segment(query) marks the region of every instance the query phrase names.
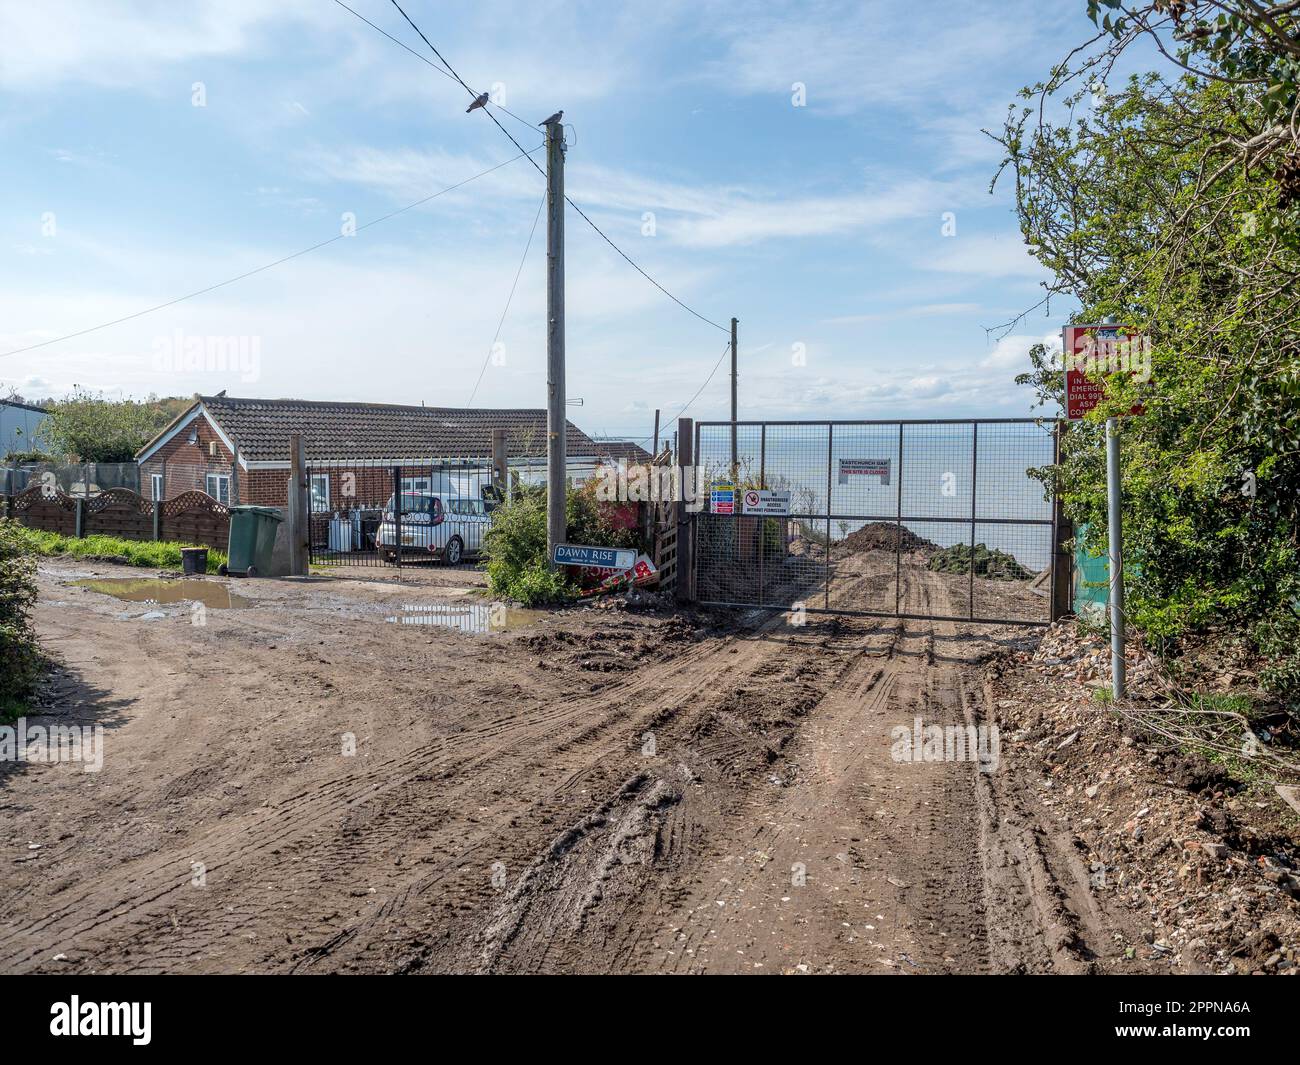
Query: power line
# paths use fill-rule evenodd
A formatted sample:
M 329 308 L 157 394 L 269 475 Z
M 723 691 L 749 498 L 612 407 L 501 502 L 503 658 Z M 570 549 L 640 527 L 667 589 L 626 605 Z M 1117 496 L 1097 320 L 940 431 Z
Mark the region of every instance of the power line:
M 492 341 L 467 405 L 471 407 L 484 375 L 507 315 L 535 234 L 542 210 L 546 203 L 546 192 L 544 191 L 531 228 L 526 245 Z
M 361 14 L 342 0 L 334 0 L 335 3 L 422 62 L 449 79 L 459 82 L 459 78 L 447 68 L 432 61 Z M 492 106 L 502 111 L 531 130 L 536 127 L 501 104 L 493 102 Z
M 692 397 L 672 418 L 668 419 L 666 425 L 670 426 L 685 413 L 688 408 L 696 401 L 711 381 L 724 360 L 730 352 L 730 343 L 729 340 L 722 353 L 702 385 Z M 653 441 L 653 435 L 636 442 L 639 446 L 643 446 L 646 441 Z
M 615 244 L 586 214 L 573 200 L 566 195 L 565 199 L 605 242 L 642 276 L 676 304 L 701 321 L 725 333 L 729 333 L 729 327 L 718 324 L 696 311 L 670 292 L 652 277 Z
M 677 305 L 701 321 L 725 333 L 729 333 L 729 328 L 713 321 L 689 306 L 652 277 L 604 233 L 573 199 L 566 194 L 565 200 L 610 247 L 642 276 Z M 397 0 L 391 0 L 393 5 L 455 79 L 474 99 L 478 95 L 461 77 L 404 10 Z M 483 109 L 497 127 L 522 151 L 517 141 L 489 110 Z M 544 170 L 530 157 L 530 161 L 538 171 L 545 176 Z
M 472 99 L 476 99 L 479 95 L 466 83 L 413 21 L 396 0 L 391 0 L 393 5 L 460 85 L 465 89 Z M 499 129 L 522 151 L 514 137 L 505 129 L 488 108 L 484 107 L 483 110 Z M 506 112 L 532 129 L 537 128 L 511 112 Z M 536 169 L 545 176 L 541 167 L 533 160 L 533 164 Z
M 141 317 L 224 287 L 260 273 L 346 238 L 352 234 L 340 234 L 253 269 L 203 288 L 110 321 L 24 347 L 0 353 L 0 358 L 31 351 L 94 332 Z M 357 227 L 353 234 L 393 218 L 496 171 L 524 157 L 531 158 L 531 152 L 521 149 L 521 154 L 430 195 Z M 540 150 L 543 146 L 539 144 L 532 152 Z

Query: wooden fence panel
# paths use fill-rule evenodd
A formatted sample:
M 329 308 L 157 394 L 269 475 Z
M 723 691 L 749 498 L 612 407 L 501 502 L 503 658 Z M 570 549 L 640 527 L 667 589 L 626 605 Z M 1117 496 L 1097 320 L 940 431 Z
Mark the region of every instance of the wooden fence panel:
M 80 500 L 58 490 L 36 486 L 12 497 L 6 497 L 1 512 L 12 514 L 13 519 L 29 527 L 58 533 L 67 536 L 77 536 L 76 512 L 79 502 L 84 506 L 83 535 L 109 535 L 129 540 L 148 541 L 154 538 L 154 506 L 161 505 L 159 536 L 161 540 L 176 541 L 226 550 L 229 536 L 229 508 L 202 492 L 190 491 L 157 505 L 126 489 L 114 489 Z
M 107 535 L 132 540 L 151 540 L 153 536 L 153 514 L 154 504 L 132 491 L 125 489 L 112 489 L 86 500 L 83 535 Z
M 72 536 L 76 535 L 76 500 L 60 490 L 39 486 L 34 486 L 13 497 L 12 508 L 14 519 L 29 527 Z
M 223 551 L 227 549 L 229 534 L 229 509 L 216 500 L 202 492 L 188 492 L 162 503 L 161 534 L 162 539 L 206 546 Z

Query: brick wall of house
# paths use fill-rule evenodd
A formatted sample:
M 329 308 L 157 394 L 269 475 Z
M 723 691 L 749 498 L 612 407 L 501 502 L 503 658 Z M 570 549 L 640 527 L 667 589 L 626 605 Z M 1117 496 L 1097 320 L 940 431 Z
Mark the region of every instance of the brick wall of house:
M 232 454 L 206 420 L 200 417 L 183 429 L 165 445 L 140 464 L 140 480 L 141 494 L 151 499 L 153 474 L 164 474 L 163 499 L 170 499 L 188 491 L 206 492 L 206 475 L 210 473 L 230 476 L 232 468 Z M 192 428 L 197 428 L 197 443 L 190 444 L 189 439 Z M 215 441 L 218 454 L 211 456 L 210 445 Z
M 287 469 L 257 469 L 240 471 L 240 502 L 244 504 L 286 508 L 290 473 Z

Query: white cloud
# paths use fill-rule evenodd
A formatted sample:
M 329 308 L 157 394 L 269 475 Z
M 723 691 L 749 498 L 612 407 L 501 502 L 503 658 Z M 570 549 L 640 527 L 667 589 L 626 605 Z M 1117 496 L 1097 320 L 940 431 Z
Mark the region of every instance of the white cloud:
M 916 262 L 918 268 L 947 273 L 976 275 L 993 278 L 1022 278 L 1040 280 L 1049 276 L 1044 267 L 1033 258 L 1017 232 L 1002 237 L 990 235 L 965 236 L 959 233 L 956 237 L 942 239 L 935 252 Z
M 128 85 L 162 78 L 166 67 L 209 57 L 246 53 L 255 34 L 270 23 L 305 14 L 311 7 L 307 0 L 284 0 L 271 5 L 252 0 L 190 0 L 185 4 L 138 2 L 101 3 L 84 0 L 44 0 L 40 3 L 6 3 L 0 7 L 0 86 L 40 88 L 71 80 L 103 85 Z M 189 82 L 182 87 L 188 96 Z
M 1040 336 L 1015 334 L 999 338 L 992 351 L 979 363 L 981 367 L 995 369 L 1014 369 L 1018 371 L 1030 370 L 1029 351 L 1035 344 L 1044 344 L 1052 351 L 1059 351 L 1061 347 L 1061 338 L 1059 332 L 1050 332 Z

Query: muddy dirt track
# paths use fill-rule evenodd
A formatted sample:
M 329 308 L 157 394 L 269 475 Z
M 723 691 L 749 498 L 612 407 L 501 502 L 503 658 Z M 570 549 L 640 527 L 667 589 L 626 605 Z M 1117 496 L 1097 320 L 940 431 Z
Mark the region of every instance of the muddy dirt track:
M 694 615 L 590 607 L 547 615 L 531 624 L 486 636 L 384 620 L 436 600 L 474 602 L 477 573 L 428 571 L 407 582 L 331 580 L 228 582 L 254 602 L 247 610 L 208 610 L 200 626 L 188 606 L 127 603 L 70 583 L 88 574 L 140 576 L 140 570 L 43 564 L 37 627 L 61 665 L 44 697 L 50 714 L 29 722 L 104 725 L 104 768 L 9 763 L 0 769 L 0 972 L 742 972 L 746 973 L 1108 971 L 1121 915 L 1107 914 L 1088 893 L 1086 871 L 1058 829 L 1042 824 L 1005 748 L 999 772 L 981 773 L 972 761 L 901 763 L 891 758 L 891 728 L 983 722 L 988 712 L 980 665 L 997 647 L 1033 639 L 1033 630 L 816 616 L 797 627 L 780 616 Z M 944 613 L 948 578 L 908 564 L 905 598 Z M 879 576 L 866 558 L 835 590 L 837 600 Z

